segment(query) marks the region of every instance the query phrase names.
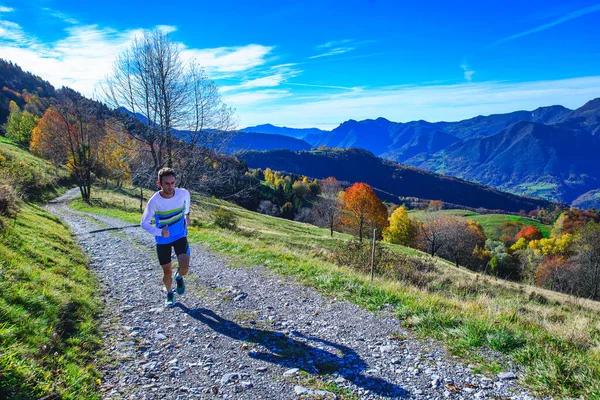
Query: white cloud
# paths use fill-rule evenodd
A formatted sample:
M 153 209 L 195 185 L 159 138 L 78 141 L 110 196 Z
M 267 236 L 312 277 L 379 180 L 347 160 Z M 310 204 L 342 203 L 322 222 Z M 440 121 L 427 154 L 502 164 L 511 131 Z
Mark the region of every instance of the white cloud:
M 332 56 L 346 53 L 355 49 L 354 47 L 339 47 L 337 48 L 333 48 L 325 53 L 320 54 L 309 57 L 309 59 L 313 59 L 317 58 L 324 57 Z
M 343 92 L 318 99 L 293 103 L 286 98 L 287 104 L 243 105 L 237 107 L 237 113 L 240 118 L 240 126 L 249 126 L 267 123 L 297 127 L 317 127 L 330 130 L 348 119 L 364 119 L 384 117 L 393 121 L 403 122 L 422 119 L 430 121 L 456 121 L 480 115 L 509 112 L 519 110 L 531 110 L 541 106 L 560 104 L 570 108 L 579 107 L 587 101 L 600 95 L 600 76 L 587 77 L 559 80 L 512 83 L 508 82 L 467 83 L 451 85 L 405 86 Z
M 230 95 L 224 95 L 224 101 L 229 105 L 237 108 L 241 106 L 254 105 L 291 96 L 291 94 L 286 90 L 256 90 L 258 91 L 243 92 Z
M 467 81 L 472 82 L 472 78 L 475 73 L 475 71 L 470 69 L 468 65 L 465 63 L 464 62 L 461 66 L 464 72 L 464 79 Z
M 267 76 L 246 81 L 238 85 L 225 86 L 221 86 L 219 90 L 222 93 L 241 90 L 256 88 L 265 87 L 278 87 L 285 78 L 282 74 L 275 74 L 273 75 Z
M 14 8 L 4 6 L 0 6 L 0 13 L 6 13 L 13 12 L 14 10 Z
M 340 40 L 335 40 L 327 42 L 323 44 L 317 46 L 317 48 L 329 48 L 338 46 L 353 42 L 353 39 L 344 39 Z
M 275 47 L 269 46 L 265 46 L 257 44 L 250 44 L 250 45 L 234 47 L 224 47 L 209 49 L 192 49 L 184 47 L 182 52 L 182 56 L 187 59 L 195 58 L 198 62 L 210 72 L 211 70 L 221 73 L 242 72 L 262 65 L 267 62 L 267 57 Z
M 313 59 L 338 55 L 351 51 L 356 49 L 357 45 L 362 44 L 368 41 L 358 42 L 352 39 L 343 39 L 341 40 L 335 40 L 324 43 L 316 46 L 316 49 L 321 50 L 326 50 L 325 52 L 307 58 Z
M 0 20 L 0 53 L 3 58 L 10 60 L 48 81 L 57 87 L 66 85 L 88 96 L 93 95 L 95 86 L 111 71 L 115 57 L 130 45 L 134 38 L 142 34 L 142 29 L 132 29 L 121 31 L 96 25 L 76 25 L 65 28 L 66 37 L 51 43 L 43 43 L 37 38 L 24 32 L 20 25 L 6 20 Z M 241 73 L 266 63 L 266 58 L 274 47 L 252 44 L 244 46 L 209 49 L 193 49 L 179 43 L 184 59 L 196 58 L 209 73 Z M 155 27 L 165 33 L 175 32 L 176 26 L 159 25 Z M 69 17 L 52 10 L 48 9 L 56 18 L 69 19 Z M 260 87 L 260 81 L 258 81 L 248 87 Z M 267 84 L 269 79 L 265 78 L 263 83 Z
M 595 5 L 589 6 L 569 13 L 557 19 L 546 24 L 541 25 L 533 28 L 501 39 L 493 43 L 492 45 L 496 45 L 538 32 L 540 32 L 555 26 L 579 17 L 592 13 L 600 11 L 600 3 Z
M 176 31 L 177 29 L 177 27 L 176 26 L 164 25 L 157 25 L 155 28 L 165 34 L 169 34 Z
M 59 19 L 70 24 L 75 25 L 79 24 L 79 21 L 76 19 L 71 17 L 64 13 L 48 8 L 43 8 L 44 12 L 45 10 L 49 15 Z

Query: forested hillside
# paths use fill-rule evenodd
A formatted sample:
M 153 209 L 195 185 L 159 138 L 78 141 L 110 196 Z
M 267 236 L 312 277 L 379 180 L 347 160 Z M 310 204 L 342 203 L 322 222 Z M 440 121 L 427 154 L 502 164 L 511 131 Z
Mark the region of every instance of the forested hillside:
M 14 101 L 21 109 L 40 117 L 49 105 L 49 98 L 55 97 L 55 90 L 53 86 L 39 77 L 28 72 L 23 71 L 21 67 L 9 61 L 4 60 L 0 58 L 0 128 L 6 121 L 10 111 L 9 109 L 10 101 Z
M 245 152 L 238 155 L 252 168 L 270 168 L 276 170 L 302 174 L 321 179 L 333 176 L 342 181 L 355 182 L 365 182 L 382 191 L 381 196 L 389 200 L 398 202 L 398 197 L 416 197 L 425 199 L 438 200 L 475 208 L 479 207 L 516 212 L 523 210 L 529 211 L 538 207 L 546 207 L 549 203 L 543 200 L 517 196 L 499 191 L 490 187 L 420 170 L 387 160 L 378 158 L 368 151 L 357 149 L 339 150 L 318 150 L 307 152 L 294 152 L 286 150 L 280 150 L 265 152 Z

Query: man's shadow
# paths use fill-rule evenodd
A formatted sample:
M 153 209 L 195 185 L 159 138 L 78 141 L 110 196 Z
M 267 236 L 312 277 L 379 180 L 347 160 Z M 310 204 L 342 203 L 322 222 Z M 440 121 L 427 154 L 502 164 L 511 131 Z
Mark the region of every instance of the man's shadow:
M 351 348 L 316 337 L 308 337 L 296 331 L 292 331 L 293 335 L 307 341 L 307 342 L 296 340 L 281 333 L 260 329 L 243 327 L 233 322 L 220 317 L 211 310 L 200 308 L 192 310 L 180 303 L 176 303 L 177 307 L 193 318 L 203 323 L 215 331 L 236 340 L 255 343 L 266 348 L 268 352 L 253 351 L 249 353 L 250 357 L 290 368 L 298 368 L 308 373 L 318 375 L 332 374 L 336 372 L 340 376 L 364 389 L 380 395 L 396 397 L 401 397 L 408 393 L 403 388 L 380 378 L 363 374 L 368 368 L 368 364 Z M 321 348 L 309 345 L 309 342 L 332 347 L 337 351 L 331 352 Z

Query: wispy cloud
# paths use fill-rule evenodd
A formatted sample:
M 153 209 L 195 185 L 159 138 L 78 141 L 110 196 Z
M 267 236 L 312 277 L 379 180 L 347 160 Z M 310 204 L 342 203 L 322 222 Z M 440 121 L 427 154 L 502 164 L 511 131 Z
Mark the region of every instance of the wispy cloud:
M 503 38 L 492 43 L 492 45 L 497 45 L 503 43 L 525 36 L 535 33 L 540 32 L 555 26 L 579 17 L 596 12 L 600 11 L 600 4 L 590 6 L 569 13 L 553 21 L 519 33 Z
M 78 20 L 62 12 L 55 10 L 45 7 L 47 8 L 43 8 L 43 11 L 47 12 L 50 16 L 57 18 L 65 22 L 74 25 L 80 24 Z
M 6 13 L 13 12 L 14 10 L 14 8 L 3 6 L 0 5 L 0 13 Z
M 237 108 L 247 105 L 255 105 L 258 103 L 263 103 L 291 96 L 291 94 L 288 90 L 274 89 L 272 90 L 260 90 L 245 92 L 224 96 L 226 103 Z
M 324 43 L 316 46 L 317 48 L 328 49 L 326 48 L 338 47 L 355 41 L 352 39 L 343 39 L 341 40 L 335 40 Z
M 57 86 L 67 85 L 87 95 L 92 95 L 95 87 L 111 70 L 115 57 L 132 43 L 134 38 L 142 34 L 144 29 L 138 28 L 119 31 L 109 27 L 101 27 L 97 25 L 79 25 L 76 20 L 69 21 L 69 17 L 47 8 L 46 12 L 50 12 L 70 25 L 64 29 L 65 37 L 57 41 L 45 43 L 38 38 L 24 31 L 19 24 L 5 20 L 0 20 L 0 53 L 3 58 L 13 61 Z M 245 46 L 216 48 L 212 49 L 198 49 L 186 47 L 183 43 L 179 43 L 184 59 L 196 58 L 209 73 L 242 73 L 265 63 L 273 47 L 252 44 Z M 153 27 L 167 33 L 174 32 L 177 27 L 166 25 Z
M 332 56 L 346 53 L 355 49 L 355 47 L 349 46 L 347 47 L 341 47 L 333 48 L 326 52 L 321 54 L 315 55 L 308 58 L 310 59 L 316 59 L 316 58 Z
M 289 97 L 278 103 L 259 106 L 249 103 L 237 107 L 237 112 L 240 118 L 240 126 L 249 126 L 267 123 L 298 127 L 317 127 L 325 129 L 332 129 L 340 123 L 352 118 L 357 120 L 382 117 L 401 122 L 423 119 L 430 121 L 455 121 L 481 115 L 534 109 L 540 106 L 559 104 L 572 108 L 579 107 L 587 101 L 600 95 L 600 76 L 587 77 L 561 80 L 512 83 L 508 82 L 473 82 L 451 85 L 404 86 L 342 92 L 310 100 L 300 101 L 295 96 Z
M 307 58 L 314 59 L 324 57 L 328 57 L 343 54 L 355 50 L 360 47 L 373 41 L 369 40 L 365 40 L 359 41 L 352 39 L 344 39 L 340 40 L 335 40 L 324 43 L 316 46 L 315 48 L 320 51 L 320 54 L 314 55 Z
M 208 70 L 213 70 L 216 72 L 242 72 L 262 65 L 267 62 L 267 57 L 275 47 L 256 44 L 250 44 L 245 46 L 229 47 L 224 47 L 208 49 L 200 49 L 184 48 L 182 54 L 184 58 L 195 58 L 203 66 Z
M 278 74 L 271 75 L 245 81 L 238 85 L 229 85 L 220 87 L 219 91 L 223 93 L 248 89 L 260 88 L 263 87 L 277 87 L 286 79 L 283 74 L 278 73 Z
M 469 65 L 465 63 L 464 62 L 461 66 L 464 72 L 464 79 L 467 81 L 472 82 L 472 78 L 476 71 L 473 70 L 469 68 Z

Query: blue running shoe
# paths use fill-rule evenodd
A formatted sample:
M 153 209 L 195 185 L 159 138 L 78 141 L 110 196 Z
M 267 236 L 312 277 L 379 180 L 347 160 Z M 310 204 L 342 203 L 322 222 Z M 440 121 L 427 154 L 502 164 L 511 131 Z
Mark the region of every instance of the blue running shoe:
M 174 307 L 175 303 L 175 295 L 173 291 L 172 290 L 167 293 L 167 294 L 165 302 L 165 306 L 169 307 L 170 308 Z
M 185 285 L 183 278 L 180 276 L 176 276 L 176 290 L 177 294 L 182 295 L 185 293 L 186 286 Z

